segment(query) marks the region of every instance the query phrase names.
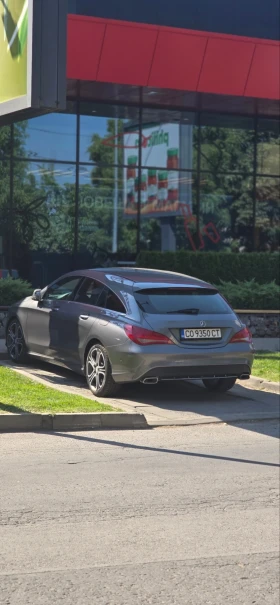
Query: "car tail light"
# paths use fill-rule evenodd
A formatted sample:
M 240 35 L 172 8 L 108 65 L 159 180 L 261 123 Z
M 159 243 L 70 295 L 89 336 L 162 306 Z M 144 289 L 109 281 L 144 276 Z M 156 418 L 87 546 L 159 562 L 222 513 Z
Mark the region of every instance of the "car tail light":
M 251 333 L 248 328 L 243 328 L 242 330 L 238 332 L 231 338 L 230 343 L 236 343 L 243 342 L 252 343 L 252 337 Z
M 141 345 L 168 344 L 174 344 L 173 341 L 163 334 L 155 332 L 139 327 L 131 325 L 125 325 L 124 329 L 129 339 L 136 344 Z

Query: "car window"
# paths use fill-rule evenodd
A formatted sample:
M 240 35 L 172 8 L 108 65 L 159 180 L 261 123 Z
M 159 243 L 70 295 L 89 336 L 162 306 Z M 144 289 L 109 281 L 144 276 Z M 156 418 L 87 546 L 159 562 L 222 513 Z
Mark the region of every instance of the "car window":
M 89 304 L 91 305 L 125 314 L 126 310 L 123 304 L 116 294 L 108 288 L 96 280 L 88 278 L 83 281 L 75 297 L 75 302 L 79 302 L 85 304 Z
M 109 288 L 105 287 L 106 298 L 105 307 L 106 309 L 114 311 L 125 314 L 126 310 L 123 304 L 116 294 L 112 291 Z
M 76 289 L 81 279 L 82 278 L 78 277 L 64 278 L 57 281 L 48 288 L 42 300 L 69 300 L 72 296 Z
M 205 288 L 151 288 L 135 292 L 135 298 L 139 306 L 145 313 L 152 314 L 178 314 L 178 313 L 194 315 L 203 314 L 227 314 L 232 312 L 227 303 L 217 291 Z
M 104 289 L 104 285 L 103 285 L 95 280 L 88 278 L 86 278 L 82 283 L 76 295 L 74 300 L 79 303 L 88 304 L 95 306 L 100 306 L 98 303 Z

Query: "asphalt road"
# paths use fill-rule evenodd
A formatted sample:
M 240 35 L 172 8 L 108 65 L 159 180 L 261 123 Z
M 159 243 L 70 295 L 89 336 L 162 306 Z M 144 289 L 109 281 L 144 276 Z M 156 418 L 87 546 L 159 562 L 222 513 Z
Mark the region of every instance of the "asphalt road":
M 49 434 L 1 434 L 0 442 L 0 605 L 240 605 L 279 605 L 279 572 L 278 561 L 279 539 L 279 505 L 278 501 L 279 475 L 279 427 L 275 421 L 231 426 L 223 424 L 138 431 Z

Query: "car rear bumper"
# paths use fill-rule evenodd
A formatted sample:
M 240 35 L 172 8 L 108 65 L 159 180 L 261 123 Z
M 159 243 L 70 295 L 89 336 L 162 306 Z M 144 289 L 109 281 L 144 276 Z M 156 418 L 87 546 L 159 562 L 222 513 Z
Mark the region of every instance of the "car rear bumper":
M 209 378 L 224 378 L 233 377 L 245 380 L 249 378 L 251 370 L 249 366 L 245 364 L 237 364 L 233 365 L 193 366 L 180 367 L 180 368 L 171 366 L 169 367 L 159 367 L 150 369 L 141 379 L 141 381 L 145 381 L 150 378 L 158 378 L 158 380 L 194 379 L 199 380 Z
M 158 378 L 159 380 L 194 379 L 224 377 L 234 377 L 238 378 L 250 376 L 253 360 L 253 350 L 247 342 L 218 348 L 211 348 L 202 350 L 197 348 L 183 352 L 179 347 L 170 347 L 170 352 L 161 352 L 159 346 L 140 347 L 134 344 L 127 350 L 121 350 L 116 347 L 110 356 L 112 367 L 113 378 L 118 383 L 141 381 L 147 378 Z

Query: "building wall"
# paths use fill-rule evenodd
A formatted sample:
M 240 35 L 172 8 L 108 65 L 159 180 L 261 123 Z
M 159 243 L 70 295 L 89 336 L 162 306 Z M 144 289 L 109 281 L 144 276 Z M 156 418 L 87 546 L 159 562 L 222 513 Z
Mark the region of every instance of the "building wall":
M 127 0 L 103 0 L 99 2 L 91 0 L 69 0 L 69 12 L 79 14 L 104 18 L 175 27 L 205 31 L 276 40 L 279 40 L 279 0 L 257 0 L 236 0 L 229 2 L 222 0 L 143 0 L 139 1 Z

